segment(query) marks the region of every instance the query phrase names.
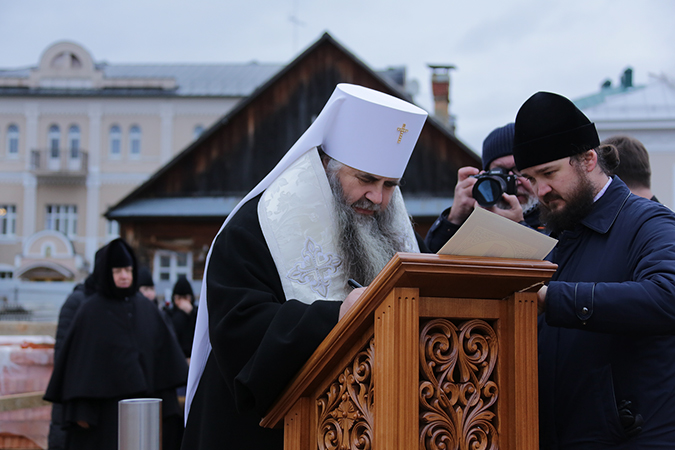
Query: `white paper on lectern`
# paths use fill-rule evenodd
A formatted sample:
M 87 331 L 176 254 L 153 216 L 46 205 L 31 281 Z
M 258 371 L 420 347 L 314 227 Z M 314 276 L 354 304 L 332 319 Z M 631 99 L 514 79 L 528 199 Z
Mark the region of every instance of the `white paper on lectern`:
M 482 208 L 476 207 L 470 216 L 455 234 L 438 252 L 438 254 L 451 255 L 492 257 L 521 259 L 544 259 L 556 244 L 557 240 L 503 217 Z

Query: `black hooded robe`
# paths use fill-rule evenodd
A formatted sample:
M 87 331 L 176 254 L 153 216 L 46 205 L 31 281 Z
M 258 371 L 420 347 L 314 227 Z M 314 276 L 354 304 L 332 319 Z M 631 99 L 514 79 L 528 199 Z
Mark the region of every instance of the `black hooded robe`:
M 134 260 L 134 286 L 125 290 L 116 289 L 112 280 L 110 247 L 124 245 L 133 256 L 130 246 L 118 238 L 97 252 L 94 273 L 96 291 L 79 308 L 55 361 L 53 373 L 44 398 L 49 401 L 63 404 L 63 423 L 66 429 L 66 449 L 117 450 L 118 414 L 118 402 L 123 399 L 149 397 L 163 399 L 162 412 L 165 420 L 180 414 L 175 388 L 186 383 L 187 365 L 179 345 L 155 306 L 136 291 L 136 265 Z M 79 420 L 89 423 L 87 430 L 76 424 Z

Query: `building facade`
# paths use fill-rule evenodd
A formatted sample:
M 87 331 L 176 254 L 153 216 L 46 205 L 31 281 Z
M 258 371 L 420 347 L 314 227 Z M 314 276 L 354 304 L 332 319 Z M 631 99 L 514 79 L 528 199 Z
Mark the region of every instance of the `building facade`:
M 117 222 L 104 219 L 103 213 L 143 182 L 283 66 L 272 64 L 172 65 L 128 65 L 96 63 L 88 51 L 76 43 L 58 42 L 46 49 L 35 67 L 16 69 L 0 69 L 0 280 L 47 281 L 79 281 L 92 269 L 95 251 L 118 234 Z M 160 270 L 180 270 L 181 256 L 168 253 L 168 260 L 157 261 L 155 275 L 160 275 Z
M 652 191 L 660 201 L 672 209 L 675 205 L 675 80 L 665 75 L 651 75 L 645 85 L 633 85 L 633 70 L 629 68 L 624 71 L 618 84 L 614 87 L 610 80 L 604 82 L 599 92 L 575 100 L 575 104 L 594 122 L 601 140 L 617 135 L 628 135 L 642 142 L 649 153 L 652 173 L 651 186 Z

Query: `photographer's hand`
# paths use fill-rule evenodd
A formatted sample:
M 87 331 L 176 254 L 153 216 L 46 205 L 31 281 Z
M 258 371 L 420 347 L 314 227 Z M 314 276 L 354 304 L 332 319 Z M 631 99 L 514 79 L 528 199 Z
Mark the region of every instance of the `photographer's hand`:
M 472 177 L 480 172 L 476 167 L 463 167 L 458 170 L 458 181 L 455 187 L 454 198 L 453 204 L 447 220 L 456 225 L 462 225 L 474 209 L 476 202 L 472 196 L 472 190 L 477 178 Z
M 484 208 L 499 215 L 506 218 L 519 223 L 524 220 L 523 210 L 521 205 L 516 195 L 502 194 L 502 201 L 508 205 L 508 208 L 504 209 L 499 207 L 496 205 L 486 208 Z

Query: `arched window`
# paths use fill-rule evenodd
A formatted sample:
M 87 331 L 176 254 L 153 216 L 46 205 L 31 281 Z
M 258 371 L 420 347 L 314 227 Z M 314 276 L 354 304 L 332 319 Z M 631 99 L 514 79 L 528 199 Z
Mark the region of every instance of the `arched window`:
M 119 158 L 121 153 L 121 130 L 118 125 L 114 125 L 110 127 L 109 138 L 109 153 L 112 158 Z
M 54 68 L 58 68 L 69 69 L 67 68 L 77 69 L 82 67 L 82 64 L 78 56 L 73 53 L 68 51 L 64 51 L 55 56 L 51 61 L 50 66 Z
M 141 136 L 142 136 L 140 127 L 136 125 L 132 125 L 130 129 L 129 134 L 129 142 L 130 156 L 133 158 L 139 158 L 141 151 Z
M 48 142 L 50 157 L 55 159 L 59 158 L 60 136 L 60 129 L 58 125 L 52 125 L 49 129 L 48 136 Z
M 18 155 L 19 149 L 19 127 L 14 124 L 10 124 L 7 130 L 7 151 L 10 156 L 14 156 Z
M 69 128 L 68 135 L 68 147 L 70 150 L 70 156 L 72 159 L 76 159 L 79 157 L 80 143 L 80 129 L 78 125 L 73 125 Z
M 201 125 L 197 125 L 194 127 L 193 134 L 193 139 L 195 139 L 195 140 L 200 137 L 200 136 L 204 131 L 204 127 Z

